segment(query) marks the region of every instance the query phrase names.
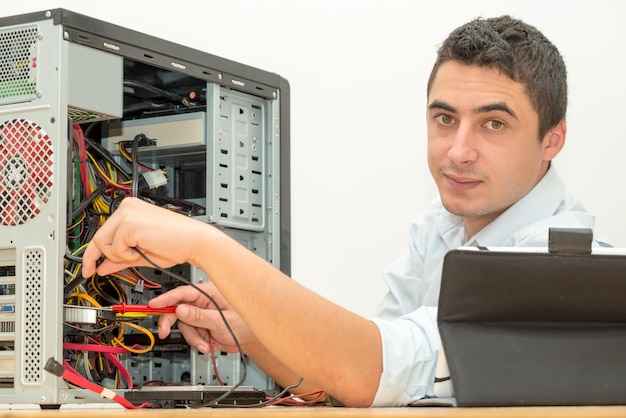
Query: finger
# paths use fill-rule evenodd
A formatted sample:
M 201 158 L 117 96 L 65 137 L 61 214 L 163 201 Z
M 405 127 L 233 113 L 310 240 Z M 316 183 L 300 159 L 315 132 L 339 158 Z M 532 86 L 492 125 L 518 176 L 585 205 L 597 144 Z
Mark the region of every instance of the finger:
M 160 339 L 164 339 L 168 337 L 174 324 L 176 323 L 177 319 L 176 315 L 171 313 L 165 313 L 160 315 L 157 323 L 158 327 L 158 335 Z
M 109 274 L 121 271 L 129 267 L 134 266 L 140 266 L 136 263 L 122 262 L 114 262 L 107 258 L 104 258 L 100 265 L 96 269 L 97 274 L 100 276 L 105 276 Z
M 96 264 L 99 259 L 104 255 L 98 246 L 90 243 L 83 254 L 82 261 L 82 271 L 83 277 L 87 278 L 93 276 L 96 270 Z
M 211 349 L 208 339 L 209 330 L 204 329 L 185 324 L 184 322 L 180 322 L 178 328 L 181 333 L 189 345 L 190 346 L 195 348 L 199 353 L 206 354 L 210 353 Z
M 183 335 L 190 346 L 194 347 L 199 351 L 206 354 L 212 349 L 230 352 L 238 352 L 239 346 L 235 341 L 235 337 L 228 329 L 221 315 L 215 310 L 200 309 L 202 325 L 195 325 L 185 322 L 190 317 L 181 318 L 179 316 L 178 329 Z M 213 336 L 212 341 L 215 346 L 211 348 L 209 334 Z
M 140 245 L 134 237 L 134 229 L 126 227 L 129 222 L 125 222 L 123 218 L 120 221 L 121 214 L 116 218 L 118 224 L 107 251 L 107 248 L 104 248 L 105 256 L 115 262 L 126 262 L 124 263 L 139 265 L 140 261 L 145 261 L 134 248 Z
M 117 218 L 112 217 L 103 225 L 102 225 L 87 247 L 82 257 L 83 267 L 83 277 L 91 277 L 97 270 L 101 276 L 122 269 L 112 266 L 110 262 L 119 262 L 118 258 L 112 251 L 112 242 L 118 232 Z M 101 265 L 99 270 L 99 261 L 103 261 L 101 260 L 106 259 Z

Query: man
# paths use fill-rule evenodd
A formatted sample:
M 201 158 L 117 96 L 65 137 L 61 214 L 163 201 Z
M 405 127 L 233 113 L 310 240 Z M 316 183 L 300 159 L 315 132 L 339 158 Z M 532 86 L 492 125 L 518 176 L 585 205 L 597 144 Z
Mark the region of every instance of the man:
M 434 395 L 434 378 L 440 343 L 432 307 L 436 306 L 444 253 L 461 245 L 508 246 L 523 245 L 546 246 L 548 227 L 593 227 L 594 220 L 574 197 L 567 194 L 551 163 L 563 147 L 566 135 L 565 117 L 567 98 L 566 69 L 558 50 L 535 28 L 508 16 L 491 19 L 477 19 L 453 31 L 440 48 L 427 88 L 428 165 L 441 195 L 410 230 L 409 253 L 384 273 L 390 290 L 381 305 L 379 317 L 371 321 L 350 312 L 309 291 L 213 227 L 131 198 L 124 200 L 116 212 L 96 234 L 83 257 L 83 275 L 108 274 L 130 266 L 147 265 L 137 249 L 162 267 L 188 262 L 201 268 L 213 282 L 203 285 L 223 309 L 245 353 L 282 386 L 291 385 L 303 377 L 299 393 L 319 388 L 349 406 L 405 405 L 414 400 Z M 159 337 L 166 337 L 175 321 L 189 344 L 204 353 L 209 351 L 209 337 L 223 350 L 234 351 L 233 341 L 210 301 L 194 289 L 183 285 L 150 301 L 152 307 L 178 304 L 175 314 L 163 314 L 159 321 Z M 95 260 L 107 257 L 97 268 Z

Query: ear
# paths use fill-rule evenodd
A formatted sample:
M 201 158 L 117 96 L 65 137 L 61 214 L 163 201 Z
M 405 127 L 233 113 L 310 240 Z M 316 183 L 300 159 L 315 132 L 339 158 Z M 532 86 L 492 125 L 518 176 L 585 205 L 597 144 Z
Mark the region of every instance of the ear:
M 554 127 L 547 133 L 543 140 L 542 144 L 544 159 L 546 161 L 550 161 L 556 157 L 562 149 L 565 143 L 567 129 L 566 122 L 563 118 L 555 127 Z

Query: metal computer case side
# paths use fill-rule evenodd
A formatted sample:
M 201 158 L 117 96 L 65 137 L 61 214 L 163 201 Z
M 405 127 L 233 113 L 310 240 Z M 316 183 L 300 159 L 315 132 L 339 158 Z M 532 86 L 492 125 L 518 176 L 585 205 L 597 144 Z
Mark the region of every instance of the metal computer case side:
M 68 76 L 66 72 L 69 45 L 62 41 L 61 28 L 43 20 L 1 28 L 0 36 L 3 52 L 0 113 L 0 248 L 5 266 L 14 264 L 14 327 L 7 325 L 12 313 L 2 312 L 0 340 L 5 348 L 4 353 L 13 351 L 14 357 L 3 361 L 2 379 L 4 383 L 0 389 L 0 403 L 58 404 L 65 382 L 44 371 L 44 364 L 49 357 L 62 358 L 62 297 L 67 197 L 68 132 L 67 109 Z

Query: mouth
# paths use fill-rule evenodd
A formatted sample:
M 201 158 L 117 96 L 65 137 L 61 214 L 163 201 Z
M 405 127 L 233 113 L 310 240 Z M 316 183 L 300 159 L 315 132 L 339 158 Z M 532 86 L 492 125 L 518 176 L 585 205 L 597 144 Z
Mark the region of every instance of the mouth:
M 452 174 L 443 174 L 449 186 L 453 189 L 459 191 L 465 191 L 473 189 L 479 186 L 482 182 L 482 180 L 467 177 L 451 175 Z

